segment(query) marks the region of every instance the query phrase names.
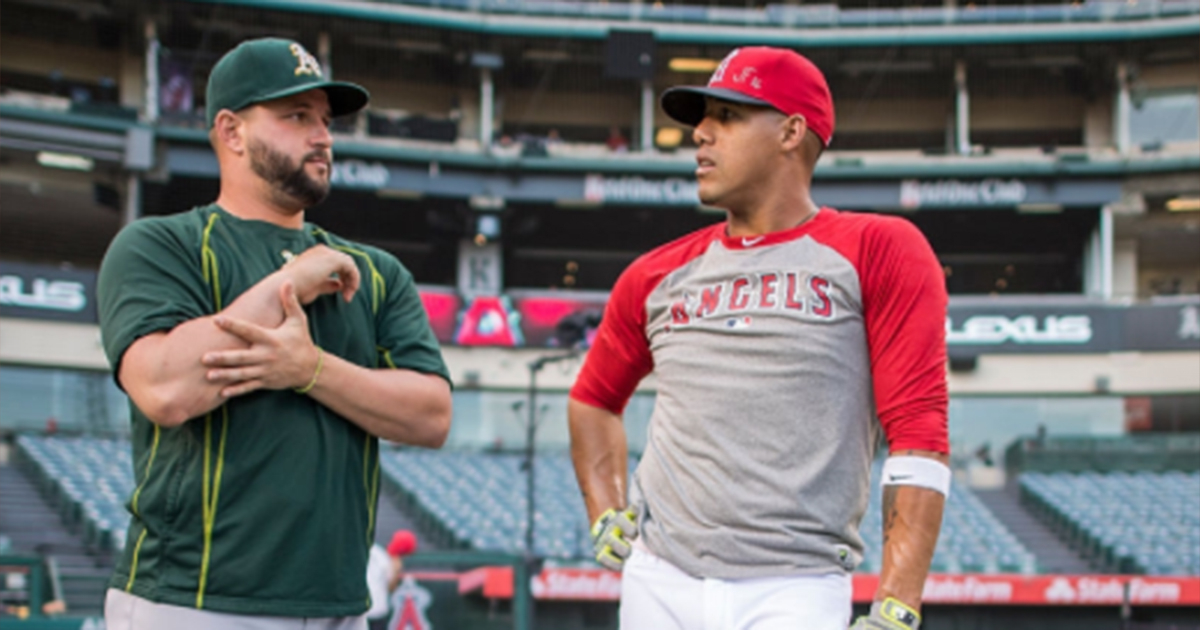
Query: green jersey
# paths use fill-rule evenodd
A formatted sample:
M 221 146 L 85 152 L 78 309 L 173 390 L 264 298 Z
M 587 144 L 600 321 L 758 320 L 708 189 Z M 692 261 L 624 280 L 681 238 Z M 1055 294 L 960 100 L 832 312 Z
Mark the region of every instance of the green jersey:
M 232 399 L 212 412 L 171 429 L 155 425 L 131 402 L 135 489 L 127 506 L 132 516 L 124 550 L 110 585 L 152 601 L 238 614 L 302 617 L 354 616 L 367 610 L 366 564 L 373 534 L 380 476 L 378 439 L 307 396 L 288 390 L 261 390 Z M 410 273 L 389 253 L 341 239 L 307 223 L 299 230 L 237 218 L 214 204 L 173 216 L 138 220 L 121 231 L 109 248 L 99 273 L 98 296 L 103 345 L 116 374 L 124 352 L 139 338 L 221 310 L 249 288 L 310 247 L 323 244 L 351 255 L 357 262 L 363 282 L 350 304 L 338 294 L 321 296 L 305 308 L 313 341 L 327 352 L 367 368 L 406 368 L 450 379 Z

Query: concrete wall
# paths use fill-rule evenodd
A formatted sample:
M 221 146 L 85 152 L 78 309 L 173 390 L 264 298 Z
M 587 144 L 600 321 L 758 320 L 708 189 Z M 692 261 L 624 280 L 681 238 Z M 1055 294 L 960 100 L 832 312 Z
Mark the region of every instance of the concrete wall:
M 1113 272 L 1112 276 L 1113 292 L 1113 297 L 1117 299 L 1134 298 L 1138 296 L 1138 270 L 1137 255 L 1138 243 L 1136 239 L 1123 239 L 1113 241 Z
M 628 93 L 552 93 L 544 91 L 506 91 L 497 89 L 498 119 L 506 124 L 532 123 L 542 125 L 610 126 L 617 125 L 627 128 L 638 124 L 640 119 L 640 93 L 631 85 Z
M 1177 63 L 1173 64 L 1155 66 L 1147 65 L 1138 67 L 1134 82 L 1134 88 L 1158 89 L 1184 87 L 1200 87 L 1200 64 L 1192 63 Z
M 948 95 L 945 99 L 871 99 L 860 102 L 854 99 L 847 99 L 835 104 L 837 111 L 837 126 L 839 131 L 863 132 L 868 131 L 943 131 L 946 126 L 947 118 L 954 115 L 954 100 Z
M 1148 297 L 1159 293 L 1156 286 L 1171 282 L 1177 278 L 1180 283 L 1180 292 L 1190 294 L 1200 293 L 1200 267 L 1193 265 L 1165 266 L 1159 265 L 1151 267 L 1144 266 L 1138 270 L 1138 295 L 1144 297 Z
M 1080 96 L 1070 98 L 994 98 L 990 99 L 972 98 L 970 105 L 971 130 L 1023 130 L 1080 128 L 1084 126 L 1086 103 Z
M 450 111 L 457 95 L 460 104 L 474 103 L 478 98 L 477 93 L 473 90 L 466 93 L 455 85 L 436 85 L 412 82 L 399 79 L 381 79 L 377 77 L 357 77 L 352 74 L 338 72 L 337 80 L 355 82 L 368 89 L 371 95 L 371 107 L 377 109 L 388 109 L 403 110 L 411 113 L 437 117 L 445 117 Z
M 6 34 L 0 41 L 0 66 L 5 70 L 45 76 L 57 70 L 67 79 L 93 82 L 104 76 L 118 81 L 123 76 L 122 55 L 116 51 L 103 50 L 98 48 L 68 45 L 14 35 Z
M 1099 98 L 1091 102 L 1085 104 L 1083 129 L 1084 145 L 1089 148 L 1114 147 L 1114 98 Z

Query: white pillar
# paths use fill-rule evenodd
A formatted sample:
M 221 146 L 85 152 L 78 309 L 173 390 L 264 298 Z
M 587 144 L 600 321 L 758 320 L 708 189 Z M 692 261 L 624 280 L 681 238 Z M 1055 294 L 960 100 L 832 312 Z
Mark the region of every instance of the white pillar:
M 1114 111 L 1113 128 L 1114 143 L 1118 152 L 1123 155 L 1128 153 L 1130 149 L 1130 137 L 1129 122 L 1131 106 L 1128 63 L 1122 60 L 1117 66 L 1116 73 L 1117 91 Z
M 317 55 L 321 68 L 326 80 L 333 80 L 331 60 L 331 39 L 328 32 L 323 31 L 318 34 L 317 47 L 318 51 Z
M 491 69 L 485 67 L 480 70 L 480 125 L 480 145 L 485 148 L 490 147 L 492 142 L 494 111 L 494 88 Z
M 1100 273 L 1100 296 L 1106 300 L 1111 300 L 1113 296 L 1113 269 L 1114 247 L 1113 213 L 1110 206 L 1101 207 L 1099 230 Z
M 971 151 L 969 117 L 969 96 L 967 86 L 967 69 L 965 60 L 959 59 L 955 65 L 956 111 L 956 127 L 957 151 L 959 155 L 969 155 Z
M 135 172 L 129 172 L 127 175 L 125 195 L 125 201 L 122 219 L 123 225 L 127 225 L 137 220 L 141 215 L 141 178 L 139 174 Z
M 156 123 L 159 118 L 159 68 L 158 64 L 160 44 L 157 35 L 157 27 L 153 18 L 147 17 L 144 26 L 144 32 L 146 41 L 145 62 L 145 99 L 143 114 L 144 121 L 148 123 Z
M 654 116 L 654 93 L 652 80 L 648 79 L 642 81 L 641 88 L 641 142 L 640 144 L 642 152 L 649 152 L 653 150 Z

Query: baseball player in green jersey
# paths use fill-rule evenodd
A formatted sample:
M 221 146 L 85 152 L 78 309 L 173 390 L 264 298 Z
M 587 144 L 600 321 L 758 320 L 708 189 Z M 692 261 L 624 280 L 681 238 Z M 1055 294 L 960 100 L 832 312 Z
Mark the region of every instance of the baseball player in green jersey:
M 211 71 L 207 92 L 207 120 L 220 171 L 220 194 L 215 203 L 170 216 L 137 220 L 118 234 L 101 264 L 98 292 L 103 343 L 119 384 L 130 397 L 136 486 L 128 505 L 133 518 L 106 600 L 106 627 L 112 630 L 228 628 L 363 628 L 370 599 L 364 577 L 374 530 L 380 478 L 379 438 L 435 448 L 444 443 L 452 416 L 449 376 L 409 272 L 387 252 L 339 238 L 305 221 L 305 209 L 321 201 L 329 191 L 332 162 L 331 118 L 361 110 L 369 97 L 358 85 L 324 80 L 319 63 L 299 44 L 281 38 L 247 41 L 225 55 Z

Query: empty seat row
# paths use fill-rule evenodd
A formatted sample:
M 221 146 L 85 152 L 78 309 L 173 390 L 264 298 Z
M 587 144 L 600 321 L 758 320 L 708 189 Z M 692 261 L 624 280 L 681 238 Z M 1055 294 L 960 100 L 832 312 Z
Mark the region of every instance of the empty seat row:
M 1079 552 L 1104 571 L 1158 575 L 1200 575 L 1200 472 L 1085 473 L 1025 473 L 1019 479 L 1022 501 Z
M 86 542 L 100 549 L 122 549 L 130 516 L 125 507 L 134 488 L 129 442 L 125 439 L 82 437 L 45 437 L 22 435 L 16 441 L 18 452 L 31 463 L 34 475 L 43 492 L 58 509 L 65 523 L 81 530 Z
M 382 465 L 385 474 L 418 511 L 429 516 L 428 525 L 442 532 L 451 545 L 482 550 L 515 553 L 524 551 L 527 516 L 526 484 L 521 455 L 446 452 L 406 449 L 385 452 Z M 1037 573 L 1038 565 L 1032 553 L 964 486 L 955 483 L 947 503 L 944 522 L 933 564 L 933 571 L 949 573 Z M 534 551 L 541 556 L 567 561 L 586 561 L 591 557 L 589 525 L 567 454 L 539 455 L 535 461 Z M 858 571 L 878 572 L 882 565 L 882 553 L 879 479 L 880 465 L 873 467 L 871 503 L 861 528 L 866 546 L 865 558 Z M 637 463 L 631 459 L 630 472 Z

